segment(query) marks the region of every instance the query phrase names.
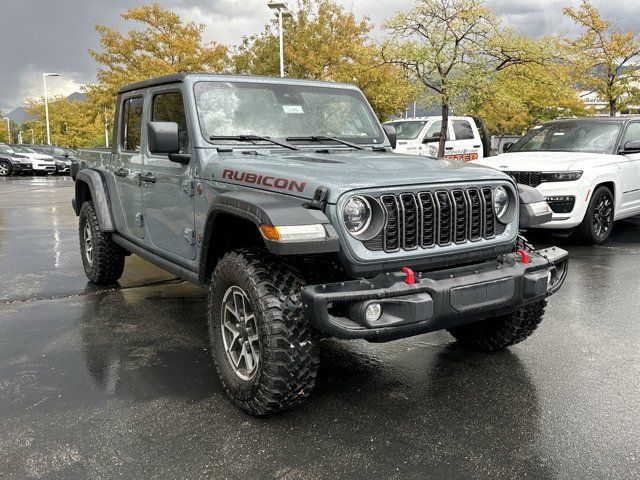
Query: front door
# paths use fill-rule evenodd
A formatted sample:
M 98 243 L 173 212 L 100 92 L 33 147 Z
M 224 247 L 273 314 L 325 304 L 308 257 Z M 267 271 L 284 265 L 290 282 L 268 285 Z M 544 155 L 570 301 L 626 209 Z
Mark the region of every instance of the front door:
M 442 120 L 434 120 L 422 131 L 421 136 L 422 142 L 425 146 L 422 151 L 422 155 L 426 155 L 436 157 L 438 152 L 439 142 L 437 141 L 428 141 L 428 139 L 439 136 L 441 130 Z M 445 142 L 445 159 L 453 149 L 452 130 L 450 122 L 447 131 L 447 139 Z
M 170 161 L 167 155 L 152 155 L 146 148 L 142 184 L 144 217 L 151 244 L 155 247 L 183 258 L 191 260 L 196 257 L 195 234 L 195 202 L 192 182 L 193 178 L 191 166 Z M 149 121 L 176 122 L 179 126 L 181 153 L 189 153 L 190 147 L 186 116 L 181 92 L 174 86 L 156 88 L 150 91 L 149 108 Z
M 120 128 L 117 152 L 113 164 L 115 182 L 127 232 L 140 239 L 144 238 L 144 233 L 142 215 L 142 197 L 139 179 L 142 170 L 141 139 L 142 134 L 143 96 L 133 96 L 122 100 L 120 111 Z
M 621 164 L 619 164 L 619 169 L 621 173 L 621 179 L 622 191 L 620 196 L 619 213 L 624 214 L 630 214 L 631 212 L 640 213 L 640 153 L 635 153 L 621 156 Z M 620 147 L 623 148 L 627 141 L 640 141 L 640 122 L 631 122 L 626 129 Z

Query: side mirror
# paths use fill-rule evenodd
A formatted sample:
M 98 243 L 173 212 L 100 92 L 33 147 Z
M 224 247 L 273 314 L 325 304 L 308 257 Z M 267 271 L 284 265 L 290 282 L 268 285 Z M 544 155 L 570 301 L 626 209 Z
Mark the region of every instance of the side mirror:
M 515 142 L 506 142 L 503 146 L 502 150 L 503 152 L 503 153 L 508 151 L 513 147 L 514 143 Z
M 383 125 L 383 128 L 389 140 L 392 149 L 395 149 L 397 145 L 397 133 L 395 127 L 391 125 Z
M 440 135 L 436 135 L 429 137 L 425 137 L 423 140 L 423 144 L 431 143 L 440 141 Z
M 622 148 L 619 153 L 622 154 L 627 154 L 640 153 L 640 141 L 627 141 Z
M 539 226 L 552 220 L 553 212 L 542 194 L 534 188 L 527 185 L 518 184 L 519 202 L 520 206 L 519 211 L 519 229 L 523 230 Z
M 147 126 L 147 140 L 150 153 L 158 155 L 179 153 L 180 149 L 179 128 L 177 122 L 149 122 Z

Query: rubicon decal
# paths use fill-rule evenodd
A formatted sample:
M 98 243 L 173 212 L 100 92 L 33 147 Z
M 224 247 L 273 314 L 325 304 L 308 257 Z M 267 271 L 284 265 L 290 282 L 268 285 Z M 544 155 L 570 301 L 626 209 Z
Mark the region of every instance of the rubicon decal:
M 230 169 L 223 169 L 222 178 L 250 184 L 261 185 L 270 188 L 275 188 L 284 190 L 295 191 L 302 193 L 306 186 L 306 182 L 302 182 L 290 179 L 284 178 L 239 171 Z

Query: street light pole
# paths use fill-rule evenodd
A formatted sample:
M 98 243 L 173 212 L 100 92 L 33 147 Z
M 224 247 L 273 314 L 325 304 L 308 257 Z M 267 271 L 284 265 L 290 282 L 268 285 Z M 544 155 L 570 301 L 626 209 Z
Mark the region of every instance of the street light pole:
M 283 18 L 292 16 L 290 12 L 288 11 L 286 3 L 282 2 L 271 2 L 267 4 L 269 8 L 275 11 L 277 15 L 278 19 L 279 31 L 279 55 L 280 73 L 280 77 L 284 77 L 284 64 L 283 41 Z
M 10 120 L 9 118 L 5 118 L 5 119 L 7 123 L 8 141 L 8 143 L 11 143 L 11 135 L 10 124 Z
M 47 140 L 47 144 L 51 146 L 50 131 L 49 120 L 48 105 L 48 101 L 46 83 L 46 77 L 51 76 L 62 76 L 57 73 L 43 73 L 44 96 L 45 110 L 46 124 Z

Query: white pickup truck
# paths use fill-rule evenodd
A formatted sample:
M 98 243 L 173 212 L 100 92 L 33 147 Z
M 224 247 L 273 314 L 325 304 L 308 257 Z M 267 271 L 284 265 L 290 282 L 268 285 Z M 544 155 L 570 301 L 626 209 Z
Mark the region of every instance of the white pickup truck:
M 530 185 L 542 193 L 553 211 L 553 220 L 537 228 L 575 230 L 576 234 L 589 243 L 602 244 L 610 236 L 614 221 L 640 214 L 640 117 L 618 117 L 614 118 L 585 118 L 556 120 L 533 127 L 527 134 L 509 148 L 507 153 L 476 161 L 480 164 L 493 167 L 509 174 L 517 183 Z
M 397 135 L 397 145 L 393 152 L 398 153 L 437 157 L 439 138 L 442 122 L 442 116 L 426 116 L 389 121 L 384 124 L 395 127 Z M 464 161 L 470 161 L 480 159 L 488 155 L 485 151 L 489 144 L 482 130 L 473 118 L 461 116 L 449 116 L 448 133 L 445 145 L 445 158 Z

